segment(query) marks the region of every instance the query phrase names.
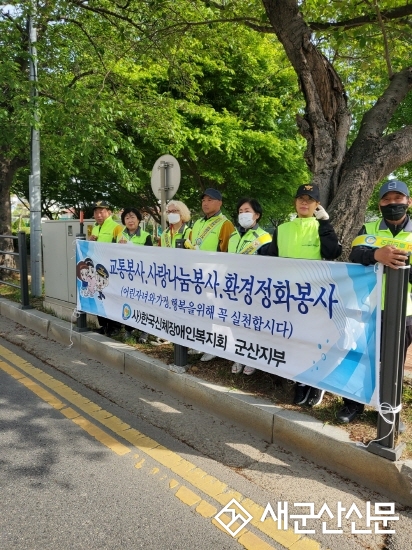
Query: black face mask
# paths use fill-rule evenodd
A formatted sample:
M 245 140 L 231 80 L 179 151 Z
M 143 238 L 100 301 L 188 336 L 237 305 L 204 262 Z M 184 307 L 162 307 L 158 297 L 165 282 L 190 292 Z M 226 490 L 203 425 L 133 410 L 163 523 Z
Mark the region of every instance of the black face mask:
M 385 205 L 380 207 L 381 212 L 384 219 L 390 221 L 398 221 L 404 217 L 408 208 L 408 204 L 399 204 L 395 203 L 393 204 Z

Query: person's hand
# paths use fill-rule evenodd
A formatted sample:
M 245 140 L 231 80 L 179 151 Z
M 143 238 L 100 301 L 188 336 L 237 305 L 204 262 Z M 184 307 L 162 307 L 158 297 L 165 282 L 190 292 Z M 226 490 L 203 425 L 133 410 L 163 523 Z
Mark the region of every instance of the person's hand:
M 195 249 L 195 248 L 190 241 L 191 240 L 186 239 L 184 243 L 184 248 L 189 249 L 193 249 L 191 250 Z
M 89 239 L 89 241 L 97 241 L 97 236 L 93 235 L 91 235 Z
M 329 218 L 329 216 L 325 209 L 319 204 L 319 206 L 315 209 L 314 214 L 317 220 L 328 220 Z
M 127 244 L 127 240 L 125 238 L 121 238 L 118 242 L 118 243 L 123 244 Z
M 375 260 L 389 267 L 394 269 L 398 269 L 403 266 L 405 266 L 408 259 L 408 256 L 406 252 L 397 248 L 393 246 L 388 245 L 381 248 L 375 250 L 374 255 Z

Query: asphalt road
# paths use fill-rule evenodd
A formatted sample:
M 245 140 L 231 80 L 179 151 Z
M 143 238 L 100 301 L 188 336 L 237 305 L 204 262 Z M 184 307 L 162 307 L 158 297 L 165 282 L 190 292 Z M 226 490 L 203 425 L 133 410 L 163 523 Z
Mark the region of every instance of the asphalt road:
M 383 497 L 327 471 L 275 445 L 270 444 L 226 422 L 87 358 L 78 351 L 64 347 L 8 320 L 0 319 L 0 385 L 0 550 L 19 549 L 129 549 L 234 548 L 315 550 L 322 548 L 333 550 L 372 549 L 410 550 L 412 537 L 411 512 L 395 505 L 398 521 L 392 521 L 385 529 L 396 530 L 391 534 L 374 533 L 375 522 L 365 523 L 367 505 L 385 502 Z M 254 518 L 234 538 L 216 525 L 214 517 L 234 496 Z M 297 507 L 298 503 L 312 504 L 316 516 L 325 502 L 335 518 L 324 516 L 307 520 L 307 530 L 315 532 L 296 534 L 297 527 L 304 531 L 303 521 L 289 516 L 310 514 L 310 507 Z M 280 529 L 272 517 L 261 523 L 262 512 L 269 502 L 277 516 L 278 506 L 289 513 L 288 530 Z M 338 502 L 344 509 L 341 528 L 337 523 Z M 344 533 L 326 533 L 324 529 L 340 530 Z M 373 533 L 351 533 L 355 528 Z M 357 517 L 353 504 L 363 517 Z M 351 506 L 353 513 L 345 519 Z
M 155 462 L 146 457 L 144 467 L 137 468 L 140 457 L 136 450 L 119 455 L 87 433 L 80 427 L 12 377 L 0 369 L 0 422 L 1 428 L 0 451 L 1 461 L 0 488 L 1 492 L 0 549 L 62 549 L 150 549 L 215 548 L 234 549 L 239 547 L 237 541 L 219 530 L 175 496 L 180 484 L 172 491 L 169 486 L 172 477 L 156 470 Z

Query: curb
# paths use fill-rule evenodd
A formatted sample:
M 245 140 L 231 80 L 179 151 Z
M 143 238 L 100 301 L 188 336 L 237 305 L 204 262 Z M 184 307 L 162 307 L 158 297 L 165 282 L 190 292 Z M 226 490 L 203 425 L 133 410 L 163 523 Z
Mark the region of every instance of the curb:
M 281 445 L 318 464 L 371 489 L 405 506 L 412 506 L 412 460 L 401 460 L 393 462 L 366 451 L 350 440 L 346 432 L 337 427 L 325 425 L 310 416 L 294 411 L 286 410 L 254 395 L 205 382 L 187 373 L 177 374 L 161 361 L 151 358 L 129 346 L 98 334 L 89 332 L 79 333 L 71 330 L 71 323 L 33 309 L 24 311 L 19 304 L 0 298 L 0 314 L 53 340 L 65 345 L 72 344 L 86 355 L 152 386 L 168 392 L 188 402 L 237 424 L 246 430 L 257 434 L 267 441 Z

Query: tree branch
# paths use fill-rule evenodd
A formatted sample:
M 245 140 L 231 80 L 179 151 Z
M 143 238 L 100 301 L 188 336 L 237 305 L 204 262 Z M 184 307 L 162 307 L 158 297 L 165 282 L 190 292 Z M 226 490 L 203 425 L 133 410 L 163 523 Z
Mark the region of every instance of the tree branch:
M 260 20 L 256 18 L 244 17 L 233 17 L 229 18 L 210 19 L 199 21 L 184 21 L 165 27 L 160 30 L 155 32 L 152 36 L 159 33 L 165 34 L 171 31 L 174 31 L 179 29 L 186 30 L 187 28 L 199 26 L 216 24 L 223 23 L 243 23 L 247 26 L 259 32 L 274 33 L 273 27 L 262 26 L 252 23 L 254 21 L 258 22 Z
M 412 66 L 404 69 L 394 75 L 388 87 L 372 108 L 366 112 L 362 120 L 358 135 L 351 148 L 359 141 L 379 137 L 383 134 L 394 113 L 400 104 L 405 98 L 408 93 L 412 90 Z
M 85 10 L 102 15 L 111 16 L 117 19 L 123 20 L 128 23 L 133 27 L 138 29 L 142 34 L 146 34 L 143 28 L 130 18 L 128 17 L 104 8 L 95 8 L 89 5 L 81 0 L 68 0 L 68 2 L 73 4 Z
M 72 80 L 68 85 L 68 89 L 69 88 L 73 87 L 75 83 L 83 77 L 91 75 L 96 74 L 96 71 L 92 70 L 88 70 L 90 71 L 86 71 L 75 76 Z
M 412 161 L 412 125 L 409 125 L 383 138 L 382 156 L 387 159 L 386 168 L 386 175 L 390 174 L 400 166 Z
M 257 25 L 253 23 L 252 23 L 249 18 L 248 20 L 244 21 L 245 26 L 246 26 L 251 29 L 261 33 L 272 34 L 275 32 L 272 26 L 265 26 Z
M 376 13 L 370 14 L 342 21 L 330 22 L 325 23 L 317 22 L 309 22 L 308 24 L 312 30 L 324 30 L 342 28 L 345 30 L 377 22 L 377 17 Z M 412 4 L 408 4 L 403 6 L 388 10 L 381 11 L 380 13 L 382 18 L 386 20 L 390 20 L 401 19 L 412 14 Z
M 91 44 L 95 51 L 105 71 L 107 71 L 107 68 L 97 46 L 92 38 L 80 22 L 74 19 L 68 18 L 63 18 L 64 21 L 70 22 L 78 26 L 80 29 L 85 35 Z
M 389 79 L 391 79 L 393 75 L 393 71 L 392 69 L 389 51 L 388 41 L 385 26 L 383 20 L 382 15 L 379 8 L 378 1 L 374 0 L 374 4 L 376 11 L 379 24 L 382 32 L 384 43 L 385 58 L 388 70 Z
M 223 23 L 242 23 L 256 31 L 266 33 L 272 33 L 274 32 L 272 27 L 259 25 L 261 19 L 248 17 L 233 17 L 213 19 L 198 21 L 182 21 L 156 31 L 152 34 L 148 33 L 146 29 L 138 24 L 129 17 L 103 8 L 94 8 L 80 0 L 69 0 L 69 2 L 83 9 L 105 16 L 110 16 L 114 18 L 119 19 L 128 23 L 133 27 L 138 29 L 145 36 L 150 39 L 154 38 L 157 33 L 166 34 L 171 31 L 175 31 L 179 29 L 185 30 L 190 27 Z

